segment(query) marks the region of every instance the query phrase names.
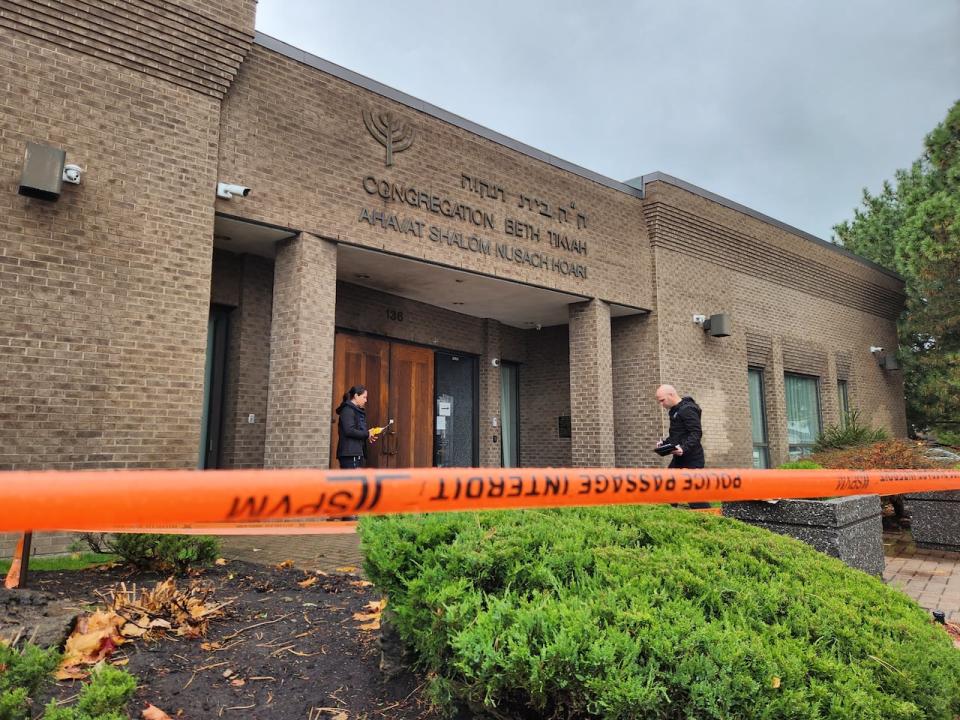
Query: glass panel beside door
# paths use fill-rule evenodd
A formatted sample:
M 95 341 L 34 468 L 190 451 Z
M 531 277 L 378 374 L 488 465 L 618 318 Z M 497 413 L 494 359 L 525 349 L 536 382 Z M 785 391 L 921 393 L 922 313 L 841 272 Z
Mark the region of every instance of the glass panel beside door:
M 502 467 L 519 467 L 519 366 L 515 363 L 503 361 L 501 365 L 501 431 Z
M 478 373 L 476 357 L 438 351 L 434 357 L 436 380 L 435 384 L 434 451 L 434 467 L 469 467 L 478 465 L 477 421 Z

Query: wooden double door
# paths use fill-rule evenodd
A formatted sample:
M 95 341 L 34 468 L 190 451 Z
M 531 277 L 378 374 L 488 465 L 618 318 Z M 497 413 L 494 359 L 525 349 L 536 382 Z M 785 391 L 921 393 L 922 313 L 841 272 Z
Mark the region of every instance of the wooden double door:
M 337 468 L 338 416 L 335 411 L 350 386 L 363 385 L 369 390 L 366 414 L 369 428 L 386 425 L 391 417 L 394 422 L 374 443 L 368 445 L 367 467 L 430 467 L 433 463 L 433 433 L 434 353 L 432 349 L 382 339 L 337 332 L 335 339 L 334 377 L 331 416 L 331 432 L 330 467 Z

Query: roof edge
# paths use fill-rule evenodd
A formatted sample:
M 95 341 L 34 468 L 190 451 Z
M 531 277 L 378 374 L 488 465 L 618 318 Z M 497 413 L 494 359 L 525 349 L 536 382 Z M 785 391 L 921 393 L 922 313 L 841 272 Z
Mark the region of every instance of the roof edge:
M 644 188 L 649 183 L 660 181 L 685 190 L 726 207 L 748 215 L 760 221 L 777 227 L 792 234 L 797 235 L 848 257 L 901 282 L 905 282 L 905 278 L 898 273 L 882 266 L 847 249 L 842 246 L 822 239 L 814 235 L 748 207 L 688 182 L 665 173 L 657 171 L 626 181 L 631 186 Z
M 478 124 L 374 80 L 300 49 L 259 31 L 255 31 L 254 43 L 289 58 L 394 101 L 532 158 L 630 196 L 642 199 L 643 189 L 613 179 L 557 157 Z

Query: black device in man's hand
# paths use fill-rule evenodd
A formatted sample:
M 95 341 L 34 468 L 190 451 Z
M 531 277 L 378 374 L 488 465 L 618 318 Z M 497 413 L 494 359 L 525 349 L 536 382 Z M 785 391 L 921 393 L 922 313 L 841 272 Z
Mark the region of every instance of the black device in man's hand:
M 667 456 L 673 453 L 677 446 L 673 444 L 665 444 L 659 443 L 654 447 L 654 452 L 661 456 Z

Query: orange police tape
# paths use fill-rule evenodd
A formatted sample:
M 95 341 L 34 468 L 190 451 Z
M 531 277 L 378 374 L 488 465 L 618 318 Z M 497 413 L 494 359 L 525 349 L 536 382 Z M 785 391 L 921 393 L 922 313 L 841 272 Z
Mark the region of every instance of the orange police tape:
M 85 530 L 162 527 L 203 523 L 244 523 L 370 514 L 703 501 L 736 501 L 775 498 L 802 498 L 865 494 L 889 495 L 910 492 L 960 490 L 960 471 L 903 470 L 873 471 L 713 469 L 700 470 L 551 468 L 541 469 L 416 468 L 408 469 L 326 470 L 301 469 L 200 471 L 196 470 L 14 471 L 0 473 L 0 531 Z

